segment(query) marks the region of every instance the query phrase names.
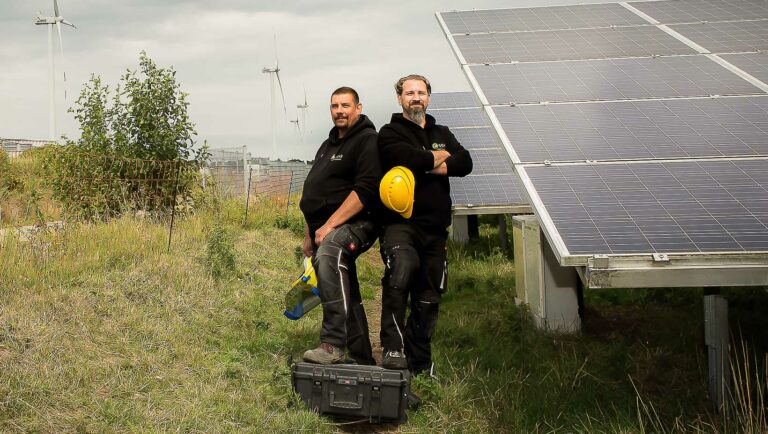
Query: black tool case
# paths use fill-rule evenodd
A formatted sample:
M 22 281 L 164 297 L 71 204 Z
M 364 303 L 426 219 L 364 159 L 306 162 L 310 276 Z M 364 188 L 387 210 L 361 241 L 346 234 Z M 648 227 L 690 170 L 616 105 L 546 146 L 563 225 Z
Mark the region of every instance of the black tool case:
M 407 420 L 406 409 L 410 385 L 410 373 L 406 370 L 390 370 L 375 366 L 347 364 L 324 365 L 300 362 L 292 366 L 292 381 L 294 389 L 301 397 L 309 409 L 325 415 L 347 419 L 357 419 L 366 418 L 373 423 L 402 423 Z

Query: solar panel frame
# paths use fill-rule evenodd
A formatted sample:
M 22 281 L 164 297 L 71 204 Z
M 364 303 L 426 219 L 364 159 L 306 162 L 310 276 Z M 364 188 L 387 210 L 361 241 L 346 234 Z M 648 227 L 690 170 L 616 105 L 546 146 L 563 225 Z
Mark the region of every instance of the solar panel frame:
M 477 65 L 469 67 L 490 104 L 529 103 L 573 101 L 591 101 L 680 97 L 700 97 L 718 95 L 764 94 L 763 91 L 736 75 L 728 73 L 722 66 L 702 55 L 654 58 L 633 58 L 490 65 Z
M 768 6 L 765 2 L 736 0 L 678 0 L 676 1 L 654 1 L 628 2 L 629 5 L 652 17 L 663 24 L 678 23 L 688 23 L 744 20 L 768 19 Z
M 660 55 L 672 55 L 697 54 L 694 49 L 654 26 L 636 26 L 632 27 L 602 28 L 589 29 L 488 34 L 457 35 L 453 38 L 465 61 L 469 64 L 596 59 L 630 57 L 644 57 Z

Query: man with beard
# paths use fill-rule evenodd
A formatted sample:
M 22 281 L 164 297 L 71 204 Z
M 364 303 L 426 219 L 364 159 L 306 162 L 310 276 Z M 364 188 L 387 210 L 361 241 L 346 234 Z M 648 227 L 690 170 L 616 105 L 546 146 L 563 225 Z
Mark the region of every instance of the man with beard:
M 373 244 L 377 235 L 370 213 L 371 206 L 377 202 L 377 188 L 381 173 L 377 145 L 377 134 L 374 124 L 362 113 L 362 109 L 357 92 L 350 87 L 342 87 L 332 92 L 330 110 L 335 125 L 317 152 L 314 163 L 305 181 L 300 206 L 306 221 L 303 249 L 304 255 L 312 257 L 322 304 L 323 316 L 319 347 L 304 352 L 303 359 L 308 362 L 324 364 L 338 363 L 345 360 L 344 348 L 348 347 L 350 357 L 360 364 L 374 365 L 367 322 L 358 284 L 355 259 Z
M 464 149 L 446 126 L 437 125 L 434 118 L 426 113 L 432 86 L 424 76 L 410 75 L 400 79 L 395 85 L 398 103 L 402 106 L 404 112 L 393 114 L 390 123 L 380 128 L 378 144 L 383 172 L 395 166 L 404 166 L 412 171 L 415 179 L 413 208 L 401 213 L 386 210 L 382 217 L 381 255 L 386 267 L 383 280 L 381 331 L 380 337 L 383 350 L 382 366 L 391 369 L 408 369 L 416 375 L 423 373 L 433 374 L 431 343 L 437 320 L 441 295 L 447 288 L 447 271 L 446 248 L 447 230 L 451 220 L 451 205 L 449 176 L 465 176 L 472 171 L 472 160 L 468 151 Z M 410 296 L 410 313 L 406 324 L 405 317 Z

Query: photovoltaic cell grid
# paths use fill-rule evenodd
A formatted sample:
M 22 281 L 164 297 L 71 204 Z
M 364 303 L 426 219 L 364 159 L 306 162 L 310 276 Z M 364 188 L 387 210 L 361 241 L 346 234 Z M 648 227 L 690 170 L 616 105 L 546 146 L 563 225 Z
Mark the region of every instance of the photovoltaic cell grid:
M 730 22 L 672 25 L 668 26 L 699 45 L 713 53 L 750 52 L 759 51 L 768 49 L 768 20 L 756 21 Z
M 651 56 L 655 55 L 696 54 L 695 50 L 654 26 L 603 28 L 575 30 L 531 32 L 466 35 L 458 35 L 453 38 L 467 63 L 492 63 L 592 59 Z
M 518 156 L 522 163 L 536 163 L 546 161 L 622 160 L 719 157 L 730 156 L 768 156 L 768 96 L 749 97 L 631 101 L 584 104 L 557 104 L 494 108 L 497 117 Z
M 768 53 L 762 52 L 764 53 L 753 53 L 731 54 L 720 55 L 720 57 L 741 69 L 764 83 L 768 83 Z
M 447 109 L 432 111 L 429 112 L 436 120 L 438 124 L 447 125 L 452 129 L 456 128 L 486 126 L 491 126 L 491 122 L 485 113 L 482 108 L 469 108 L 465 109 Z
M 452 200 L 454 205 L 465 206 L 518 206 L 528 204 L 522 193 L 521 184 L 518 177 L 513 171 L 512 163 L 500 139 L 490 125 L 490 120 L 481 108 L 462 108 L 465 103 L 480 104 L 476 97 L 469 99 L 459 93 L 433 93 L 431 97 L 430 110 L 437 100 L 444 109 L 429 112 L 436 117 L 437 123 L 448 126 L 459 142 L 470 151 L 473 161 L 473 173 L 463 178 L 450 178 Z
M 477 128 L 456 128 L 451 130 L 454 135 L 462 146 L 469 150 L 478 149 L 502 149 L 503 145 L 496 132 L 490 127 L 479 127 Z
M 521 190 L 519 178 L 513 172 L 508 174 L 488 175 L 477 176 L 472 175 L 462 178 L 450 178 L 451 194 L 454 205 L 488 206 L 499 205 L 509 205 L 516 206 L 528 204 Z
M 429 110 L 451 109 L 460 108 L 481 107 L 481 104 L 474 92 L 442 92 L 440 93 L 432 93 L 430 96 Z
M 544 30 L 555 30 L 636 25 L 644 25 L 648 23 L 640 17 L 618 4 L 595 4 L 579 6 L 564 6 L 544 8 L 511 9 L 447 12 L 441 14 L 450 32 L 455 34 Z
M 623 164 L 586 166 L 530 167 L 526 169 L 553 221 L 571 254 L 612 254 L 689 252 L 693 253 L 722 252 L 768 251 L 768 178 L 765 159 L 737 161 L 721 161 Z
M 730 159 L 665 162 L 644 162 L 524 167 L 556 228 L 572 255 L 662 252 L 768 252 L 768 159 L 768 96 L 742 96 L 731 98 L 699 98 L 708 95 L 761 95 L 752 85 L 741 83 L 731 71 L 702 63 L 706 56 L 627 60 L 632 57 L 681 56 L 697 52 L 654 26 L 626 27 L 563 31 L 530 31 L 555 29 L 538 24 L 526 29 L 509 26 L 506 30 L 474 11 L 448 24 L 455 44 L 467 64 L 480 64 L 469 68 L 491 104 L 617 100 L 630 101 L 493 107 L 495 113 L 522 163 L 540 163 L 544 161 L 627 160 L 725 157 Z M 631 4 L 663 23 L 691 23 L 669 27 L 759 79 L 765 67 L 759 53 L 731 55 L 768 49 L 768 21 L 718 22 L 714 21 L 765 18 L 766 1 L 680 1 Z M 599 83 L 584 84 L 577 78 L 604 73 Z M 457 33 L 529 30 L 521 33 L 462 35 Z M 487 65 L 496 63 L 559 61 L 539 64 Z M 573 63 L 598 69 L 572 71 Z M 658 101 L 631 101 L 637 98 L 678 98 Z M 731 160 L 739 155 L 761 159 Z M 577 62 L 586 59 L 611 59 L 599 64 L 597 60 Z
M 652 17 L 663 24 L 676 23 L 692 23 L 706 21 L 712 22 L 717 21 L 750 20 L 768 18 L 768 3 L 761 0 L 746 1 L 742 0 L 681 0 L 677 1 L 662 1 L 630 2 L 629 4 L 644 13 Z
M 470 68 L 490 104 L 529 103 L 565 101 L 586 101 L 721 95 L 759 94 L 764 93 L 758 88 L 704 56 L 677 56 L 675 57 L 615 59 L 577 61 L 487 65 L 477 65 Z

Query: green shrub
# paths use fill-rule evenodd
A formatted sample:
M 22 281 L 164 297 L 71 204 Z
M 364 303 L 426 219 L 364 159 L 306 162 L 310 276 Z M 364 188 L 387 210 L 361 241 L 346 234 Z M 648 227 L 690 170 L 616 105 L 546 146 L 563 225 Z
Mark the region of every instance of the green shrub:
M 218 278 L 234 271 L 236 267 L 234 242 L 232 238 L 220 221 L 215 221 L 207 235 L 206 258 L 206 263 L 212 276 Z

